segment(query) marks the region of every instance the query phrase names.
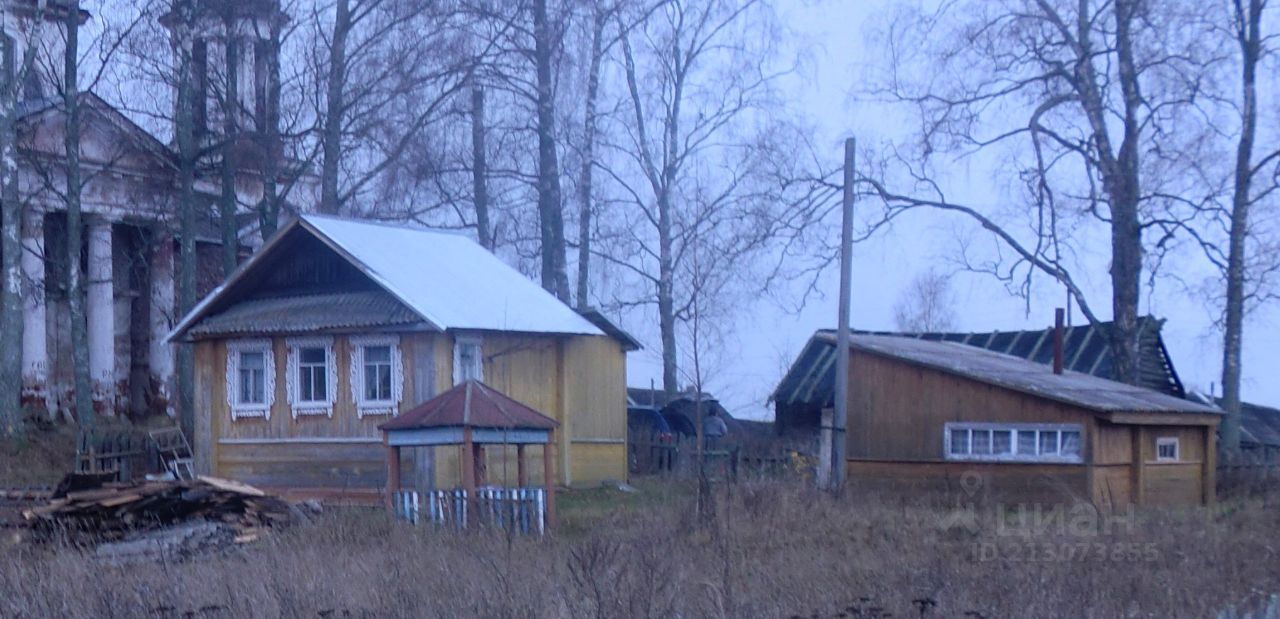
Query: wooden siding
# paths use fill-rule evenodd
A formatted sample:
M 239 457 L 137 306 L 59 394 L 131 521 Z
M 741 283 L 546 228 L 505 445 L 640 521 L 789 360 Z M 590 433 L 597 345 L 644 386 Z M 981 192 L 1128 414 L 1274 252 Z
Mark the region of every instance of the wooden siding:
M 232 420 L 226 397 L 227 340 L 203 340 L 196 343 L 197 467 L 202 471 L 276 489 L 312 489 L 318 494 L 379 491 L 385 483 L 385 451 L 377 425 L 388 419 L 385 415 L 358 417 L 350 385 L 350 341 L 347 335 L 335 335 L 333 344 L 337 379 L 333 416 L 293 416 L 286 394 L 287 344 L 285 337 L 271 337 L 275 359 L 275 393 L 270 419 L 246 418 Z M 594 485 L 605 479 L 626 479 L 625 353 L 614 339 L 596 336 L 564 337 L 483 333 L 484 382 L 561 422 L 554 451 L 560 484 Z M 403 381 L 401 413 L 453 386 L 453 335 L 412 331 L 400 335 Z M 456 447 L 402 449 L 403 484 L 416 487 L 456 485 L 461 477 Z M 491 483 L 515 484 L 515 448 L 488 447 L 486 461 Z M 542 481 L 542 447 L 526 449 L 527 467 L 531 484 Z
M 1133 504 L 1178 505 L 1214 502 L 1214 418 L 1173 413 L 1132 415 L 1110 414 L 1101 419 L 1092 411 L 959 377 L 948 373 L 865 352 L 855 350 L 850 369 L 850 382 L 847 468 L 852 482 L 883 482 L 896 487 L 957 491 L 960 476 L 967 472 L 979 474 L 984 490 L 1004 501 L 1032 502 L 1088 500 L 1101 507 L 1118 508 Z M 1077 424 L 1085 431 L 1081 464 L 995 463 L 945 460 L 944 431 L 947 422 Z M 1162 436 L 1179 438 L 1179 462 L 1157 462 L 1155 441 Z
M 944 459 L 944 427 L 947 422 L 965 422 L 1077 424 L 1084 430 L 1086 442 L 1095 425 L 1093 415 L 1086 411 L 938 371 L 871 354 L 855 351 L 850 367 L 850 396 L 848 432 L 848 457 L 853 459 L 933 461 Z

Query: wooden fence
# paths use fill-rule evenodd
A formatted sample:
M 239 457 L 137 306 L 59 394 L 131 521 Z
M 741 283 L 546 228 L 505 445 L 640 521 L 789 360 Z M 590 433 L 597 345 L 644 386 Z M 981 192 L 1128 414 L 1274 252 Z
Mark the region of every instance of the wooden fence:
M 75 471 L 81 473 L 114 473 L 118 481 L 129 481 L 147 474 L 162 471 L 163 466 L 147 432 L 132 430 L 114 430 L 112 431 L 81 431 L 77 439 L 77 448 Z
M 426 522 L 445 528 L 462 529 L 470 525 L 495 528 L 522 534 L 544 534 L 546 529 L 546 514 L 545 491 L 541 487 L 518 488 L 492 488 L 477 489 L 474 500 L 468 500 L 466 490 L 460 488 L 425 492 L 402 490 L 394 493 L 393 504 L 396 517 L 414 524 Z
M 764 442 L 728 443 L 721 445 L 711 445 L 703 455 L 704 463 L 710 475 L 736 481 L 740 476 L 757 477 L 775 477 L 794 473 L 797 450 L 788 445 Z M 689 477 L 697 474 L 697 445 L 695 436 L 667 435 L 651 432 L 634 432 L 630 434 L 628 445 L 630 472 L 639 475 L 669 475 Z

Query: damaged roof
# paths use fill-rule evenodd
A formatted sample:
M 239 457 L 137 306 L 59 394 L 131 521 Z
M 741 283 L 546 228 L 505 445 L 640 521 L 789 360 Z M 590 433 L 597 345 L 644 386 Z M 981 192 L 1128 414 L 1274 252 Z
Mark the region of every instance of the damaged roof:
M 1053 327 L 1040 330 L 976 332 L 926 332 L 912 333 L 890 332 L 864 332 L 869 334 L 908 337 L 936 341 L 949 341 L 970 345 L 1048 365 L 1053 363 Z M 1139 346 L 1138 383 L 1145 387 L 1181 398 L 1187 397 L 1184 387 L 1175 370 L 1161 334 L 1164 321 L 1151 316 L 1141 316 L 1137 321 Z M 1111 321 L 1065 327 L 1063 341 L 1064 365 L 1066 369 L 1108 379 L 1115 379 L 1110 342 Z M 834 334 L 833 330 L 824 331 Z
M 1021 358 L 951 341 L 933 341 L 907 337 L 854 333 L 850 338 L 851 348 L 960 376 L 984 383 L 1100 412 L 1128 412 L 1221 414 L 1219 409 L 1142 387 L 1113 381 L 1074 371 L 1054 374 L 1050 367 Z M 832 401 L 836 350 L 834 333 L 820 330 L 810 340 L 771 398 L 778 403 L 811 403 L 829 407 Z

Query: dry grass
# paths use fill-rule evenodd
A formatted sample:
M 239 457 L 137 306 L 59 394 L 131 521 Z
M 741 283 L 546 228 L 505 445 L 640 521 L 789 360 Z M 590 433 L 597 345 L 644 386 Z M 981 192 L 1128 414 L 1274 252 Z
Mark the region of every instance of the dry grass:
M 1077 511 L 1044 533 L 1022 536 L 1015 514 L 990 508 L 950 510 L 864 496 L 837 499 L 778 483 L 717 488 L 718 517 L 699 525 L 688 487 L 648 484 L 637 496 L 602 490 L 570 495 L 562 501 L 564 526 L 558 536 L 546 539 L 510 539 L 496 534 L 450 534 L 391 522 L 381 511 L 329 512 L 319 523 L 282 532 L 239 553 L 169 565 L 103 566 L 74 549 L 7 548 L 0 572 L 0 616 L 37 617 L 320 617 L 790 617 L 921 616 L 918 607 L 926 599 L 938 605 L 922 616 L 1037 616 L 1137 617 L 1202 616 L 1280 590 L 1279 500 L 1274 496 L 1238 501 L 1217 510 L 1147 511 L 1104 531 Z
M 0 439 L 0 487 L 51 486 L 57 483 L 73 465 L 76 451 L 76 429 L 62 424 L 38 424 L 31 423 L 26 433 L 19 439 Z

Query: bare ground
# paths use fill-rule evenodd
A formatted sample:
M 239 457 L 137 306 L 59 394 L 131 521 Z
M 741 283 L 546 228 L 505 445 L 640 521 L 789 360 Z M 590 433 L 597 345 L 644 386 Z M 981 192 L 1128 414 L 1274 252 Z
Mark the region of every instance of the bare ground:
M 693 490 L 682 484 L 650 482 L 637 495 L 602 489 L 564 496 L 560 534 L 546 539 L 508 538 L 498 534 L 456 534 L 391 522 L 380 510 L 328 512 L 318 523 L 283 531 L 236 553 L 170 564 L 107 567 L 75 549 L 0 545 L 0 616 L 31 617 L 778 617 L 1203 617 L 1232 606 L 1246 608 L 1280 586 L 1280 494 L 1228 500 L 1215 509 L 1151 510 L 1104 520 L 1087 508 L 1030 515 L 935 496 L 929 505 L 852 491 L 840 500 L 780 482 L 717 487 L 715 517 L 698 518 Z

